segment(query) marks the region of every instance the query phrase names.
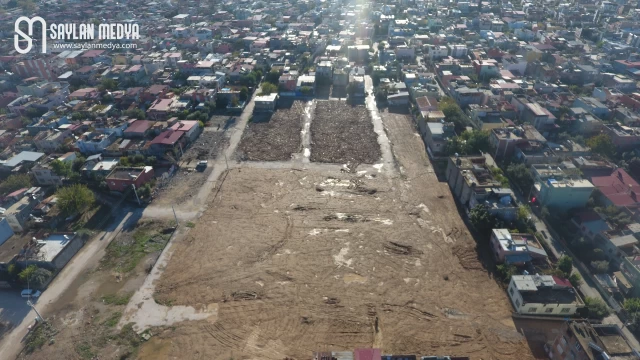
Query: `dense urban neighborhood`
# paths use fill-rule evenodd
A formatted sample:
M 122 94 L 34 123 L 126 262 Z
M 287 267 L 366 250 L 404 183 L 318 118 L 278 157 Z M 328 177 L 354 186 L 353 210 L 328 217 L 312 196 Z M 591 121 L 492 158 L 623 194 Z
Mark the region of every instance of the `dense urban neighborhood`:
M 0 0 L 0 359 L 167 359 L 462 360 L 467 359 L 640 360 L 640 6 L 634 0 L 243 0 L 237 1 L 141 0 L 81 2 L 74 0 Z

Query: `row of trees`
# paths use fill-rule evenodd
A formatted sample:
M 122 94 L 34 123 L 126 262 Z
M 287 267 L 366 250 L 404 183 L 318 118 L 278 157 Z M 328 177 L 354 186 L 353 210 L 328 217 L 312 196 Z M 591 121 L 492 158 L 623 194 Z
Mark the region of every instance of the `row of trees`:
M 490 151 L 489 133 L 488 131 L 480 130 L 466 130 L 460 135 L 448 140 L 445 150 L 447 154 L 452 155 L 456 154 L 463 155 L 470 155 L 482 153 Z
M 463 133 L 465 130 L 468 123 L 466 116 L 461 109 L 455 100 L 449 97 L 445 97 L 440 100 L 439 106 L 440 110 L 444 113 L 446 121 L 454 123 L 455 128 L 457 133 Z
M 20 267 L 14 263 L 9 265 L 7 271 L 5 280 L 23 287 L 40 288 L 46 284 L 53 275 L 51 271 L 34 265 L 30 265 L 25 268 Z

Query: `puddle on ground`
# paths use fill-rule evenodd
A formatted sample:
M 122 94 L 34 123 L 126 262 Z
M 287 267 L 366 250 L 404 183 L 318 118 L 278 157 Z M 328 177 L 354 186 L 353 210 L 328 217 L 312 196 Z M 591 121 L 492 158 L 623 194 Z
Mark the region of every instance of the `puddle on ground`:
M 344 274 L 343 279 L 346 284 L 357 283 L 363 284 L 364 283 L 368 280 L 367 277 L 362 276 L 357 274 L 349 273 L 351 274 Z

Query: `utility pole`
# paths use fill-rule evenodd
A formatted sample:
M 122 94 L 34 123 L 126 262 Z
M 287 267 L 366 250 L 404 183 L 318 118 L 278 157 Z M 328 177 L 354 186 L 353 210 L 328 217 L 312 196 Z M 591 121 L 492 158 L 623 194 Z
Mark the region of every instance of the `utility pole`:
M 36 313 L 39 320 L 44 321 L 44 320 L 40 314 L 37 310 L 35 306 L 31 301 L 30 299 L 28 300 L 27 301 L 27 305 L 31 307 Z
M 177 215 L 175 211 L 175 209 L 173 205 L 171 206 L 173 211 L 173 212 L 176 223 L 176 227 L 177 227 L 179 223 Z
M 227 157 L 226 152 L 222 152 L 224 153 L 226 168 L 227 171 L 229 169 L 228 165 L 228 161 Z
M 132 187 L 134 191 L 134 193 L 136 197 L 137 201 L 140 207 L 141 205 L 141 203 L 136 190 L 135 185 L 136 184 L 132 184 Z

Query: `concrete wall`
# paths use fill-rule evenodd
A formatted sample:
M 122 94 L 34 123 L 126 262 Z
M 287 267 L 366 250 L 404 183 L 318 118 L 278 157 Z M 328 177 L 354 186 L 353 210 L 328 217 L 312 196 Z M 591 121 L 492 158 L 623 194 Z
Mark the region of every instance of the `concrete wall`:
M 11 237 L 14 233 L 6 218 L 0 218 L 0 245 L 2 244 Z
M 79 250 L 84 244 L 84 241 L 81 236 L 75 235 L 58 255 L 53 259 L 52 264 L 55 269 L 59 270 L 63 268 L 69 261 Z

